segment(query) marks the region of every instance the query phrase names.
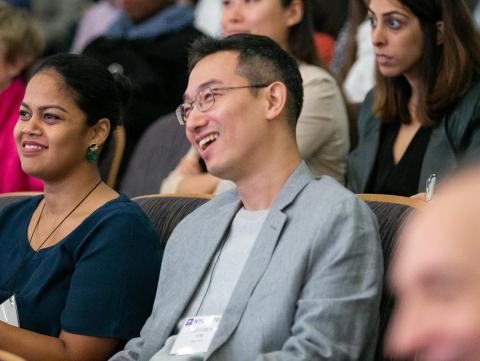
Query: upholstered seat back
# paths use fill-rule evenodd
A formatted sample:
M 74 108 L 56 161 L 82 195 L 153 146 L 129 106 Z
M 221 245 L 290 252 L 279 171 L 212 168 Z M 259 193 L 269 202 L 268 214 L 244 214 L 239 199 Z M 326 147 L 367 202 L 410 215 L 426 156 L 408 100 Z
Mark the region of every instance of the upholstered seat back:
M 133 199 L 142 209 L 150 219 L 154 226 L 160 239 L 161 244 L 164 246 L 173 230 L 180 221 L 194 210 L 209 200 L 208 198 L 202 197 L 164 196 L 156 195 L 149 196 L 146 196 L 134 198 Z
M 146 130 L 137 144 L 121 182 L 120 191 L 131 197 L 149 194 L 158 193 L 160 188 L 161 183 L 176 166 L 189 149 L 190 145 L 185 135 L 185 128 L 179 125 L 175 115 L 172 113 L 161 118 L 154 123 Z

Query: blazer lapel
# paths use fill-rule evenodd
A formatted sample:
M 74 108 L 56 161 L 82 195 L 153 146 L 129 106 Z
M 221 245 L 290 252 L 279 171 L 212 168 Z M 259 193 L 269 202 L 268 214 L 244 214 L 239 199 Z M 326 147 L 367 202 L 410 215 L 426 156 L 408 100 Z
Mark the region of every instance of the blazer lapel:
M 381 123 L 377 119 L 373 119 L 369 124 L 368 129 L 366 129 L 365 145 L 362 150 L 363 156 L 363 162 L 361 174 L 362 176 L 360 180 L 360 188 L 361 192 L 364 192 L 373 169 L 379 144 Z
M 303 188 L 313 179 L 313 175 L 303 161 L 295 171 L 289 178 L 277 197 L 261 230 L 253 247 L 225 311 L 218 329 L 213 339 L 205 358 L 206 360 L 220 347 L 227 341 L 234 331 L 238 324 L 247 305 L 249 299 L 254 291 L 256 286 L 267 268 L 274 251 L 287 217 L 283 211 L 296 197 Z
M 157 291 L 158 300 L 156 310 L 159 314 L 156 318 L 159 332 L 153 337 L 162 345 L 175 328 L 177 323 L 200 283 L 225 234 L 241 204 L 237 201 L 220 207 L 211 217 L 205 219 L 195 227 L 195 232 L 188 232 L 188 237 L 195 237 L 195 242 L 190 242 L 191 246 L 188 250 L 188 254 L 170 254 L 168 267 L 165 271 L 165 275 L 168 279 L 163 279 L 158 283 L 163 287 Z M 180 233 L 179 237 L 185 236 Z

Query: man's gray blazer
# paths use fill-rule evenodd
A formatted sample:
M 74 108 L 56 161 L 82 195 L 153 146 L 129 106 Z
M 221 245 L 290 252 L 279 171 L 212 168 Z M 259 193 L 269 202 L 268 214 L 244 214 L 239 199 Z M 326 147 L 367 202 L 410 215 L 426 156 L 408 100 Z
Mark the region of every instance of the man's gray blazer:
M 206 360 L 230 361 L 295 360 L 372 361 L 376 345 L 378 317 L 383 268 L 376 222 L 368 206 L 328 176 L 315 180 L 303 161 L 280 191 L 259 234 L 225 311 L 222 320 L 206 355 Z M 163 260 L 155 303 L 152 314 L 141 331 L 141 336 L 130 341 L 123 350 L 110 360 L 149 360 L 160 349 L 171 334 L 193 295 L 241 204 L 237 191 L 232 189 L 204 205 L 187 217 L 177 226 L 167 244 Z

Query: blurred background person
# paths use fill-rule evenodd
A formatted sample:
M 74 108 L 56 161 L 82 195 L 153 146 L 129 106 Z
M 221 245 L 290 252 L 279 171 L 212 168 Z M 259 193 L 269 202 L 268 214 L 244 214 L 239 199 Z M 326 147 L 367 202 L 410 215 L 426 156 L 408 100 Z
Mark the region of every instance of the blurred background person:
M 23 169 L 26 173 L 44 181 L 44 193 L 13 204 L 0 212 L 0 304 L 16 309 L 7 320 L 0 311 L 0 348 L 32 361 L 97 361 L 105 360 L 129 339 L 137 336 L 152 308 L 159 272 L 162 252 L 156 232 L 148 219 L 137 205 L 102 182 L 96 162 L 100 150 L 110 135 L 110 129 L 120 122 L 124 106 L 129 94 L 129 84 L 120 76 L 113 77 L 102 65 L 87 57 L 67 54 L 59 54 L 46 59 L 34 69 L 33 76 L 28 83 L 14 134 Z
M 196 6 L 195 15 L 195 27 L 204 33 L 211 36 L 217 37 L 221 36 L 221 30 L 220 21 L 222 5 L 222 1 L 216 0 L 199 0 Z
M 78 22 L 86 9 L 94 1 L 90 0 L 63 0 L 59 1 L 45 0 L 30 0 L 31 4 L 31 13 L 38 21 L 46 41 L 46 47 L 44 52 L 44 56 L 64 52 L 69 50 L 75 31 Z
M 417 359 L 423 361 L 480 361 L 480 269 L 478 262 L 480 255 L 480 224 L 477 219 L 480 212 L 480 168 L 474 168 L 462 172 L 439 188 L 431 202 L 424 208 L 408 223 L 405 231 L 400 237 L 397 252 L 392 264 L 390 282 L 392 290 L 396 298 L 396 306 L 387 336 L 386 349 L 389 356 L 404 359 Z
M 475 9 L 478 4 L 478 0 L 464 0 L 469 10 L 473 13 Z
M 312 15 L 309 0 L 260 0 L 253 2 L 242 0 L 224 0 L 221 23 L 224 36 L 240 33 L 248 33 L 267 36 L 274 40 L 298 60 L 304 88 L 304 103 L 296 129 L 296 136 L 301 156 L 315 175 L 330 175 L 343 184 L 346 164 L 346 158 L 349 146 L 347 114 L 342 94 L 335 80 L 329 73 L 319 58 L 313 39 Z M 192 148 L 182 160 L 179 165 L 164 181 L 160 189 L 160 193 L 218 193 L 232 185 L 208 174 L 199 162 L 199 156 Z
M 349 154 L 347 176 L 349 189 L 356 193 L 378 193 L 410 196 L 425 191 L 425 182 L 432 173 L 442 177 L 456 167 L 463 158 L 478 158 L 480 154 L 480 86 L 478 82 L 480 70 L 480 48 L 479 37 L 474 27 L 471 15 L 463 1 L 437 0 L 371 0 L 369 4 L 369 17 L 372 28 L 372 41 L 376 56 L 377 66 L 376 86 L 367 96 L 360 111 L 358 122 L 359 145 Z
M 374 86 L 375 72 L 375 55 L 371 39 L 371 25 L 367 15 L 368 8 L 367 4 L 368 0 L 349 0 L 348 17 L 346 28 L 346 43 L 341 55 L 342 59 L 339 76 L 339 81 L 343 88 L 347 101 L 356 104 L 363 102 L 366 95 Z
M 178 3 L 172 0 L 121 0 L 122 13 L 102 36 L 92 41 L 82 53 L 98 60 L 113 72 L 122 73 L 130 79 L 133 85 L 132 98 L 126 111 L 124 125 L 126 132 L 126 144 L 118 181 L 119 182 L 136 144 L 146 128 L 161 116 L 173 112 L 181 101 L 187 81 L 187 50 L 190 43 L 202 34 L 194 27 L 194 5 L 190 1 L 187 5 L 183 0 Z
M 335 53 L 336 45 L 336 41 L 341 29 L 342 29 L 347 18 L 348 0 L 339 0 L 335 1 L 323 0 L 312 0 L 313 25 L 314 29 L 314 40 L 319 53 L 320 57 L 327 66 L 330 66 L 332 60 Z
M 30 10 L 31 8 L 31 0 L 6 0 L 6 2 L 12 6 L 13 6 L 26 9 L 26 10 Z
M 0 142 L 2 149 L 2 157 L 0 157 L 0 193 L 20 191 L 39 191 L 43 189 L 42 181 L 29 176 L 22 171 L 13 136 L 13 131 L 18 118 L 19 109 L 25 90 L 24 76 L 29 67 L 35 62 L 42 52 L 44 43 L 39 28 L 32 18 L 24 11 L 0 2 Z
M 85 47 L 87 45 L 93 40 L 103 34 L 120 15 L 121 13 L 120 5 L 122 0 L 100 0 L 88 8 L 80 20 L 76 28 L 75 33 L 70 50 L 73 53 L 81 53 Z
M 358 142 L 357 125 L 358 111 L 367 94 L 373 87 L 375 83 L 375 55 L 371 39 L 371 27 L 369 19 L 367 18 L 368 4 L 368 0 L 349 0 L 345 12 L 348 13 L 348 17 L 337 38 L 335 53 L 330 66 L 332 72 L 336 77 L 341 85 L 346 99 L 349 118 L 349 128 L 350 142 L 351 150 L 355 148 Z

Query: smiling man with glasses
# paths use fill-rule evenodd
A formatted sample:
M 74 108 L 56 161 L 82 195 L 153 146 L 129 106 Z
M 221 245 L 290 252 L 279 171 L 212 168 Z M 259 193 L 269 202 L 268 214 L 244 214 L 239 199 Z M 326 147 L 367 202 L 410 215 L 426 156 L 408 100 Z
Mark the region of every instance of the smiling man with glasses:
M 260 361 L 330 360 L 335 361 L 372 360 L 375 349 L 382 271 L 381 254 L 374 217 L 364 203 L 329 177 L 315 178 L 300 157 L 295 139 L 295 127 L 303 102 L 302 80 L 295 60 L 269 38 L 251 35 L 236 35 L 219 40 L 205 38 L 193 44 L 190 56 L 190 76 L 183 103 L 177 110 L 178 121 L 185 126 L 187 137 L 203 159 L 211 175 L 234 181 L 236 188 L 220 195 L 188 216 L 174 231 L 166 247 L 154 309 L 139 338 L 131 340 L 123 351 L 111 359 L 118 361 L 124 360 L 163 361 L 171 360 Z

